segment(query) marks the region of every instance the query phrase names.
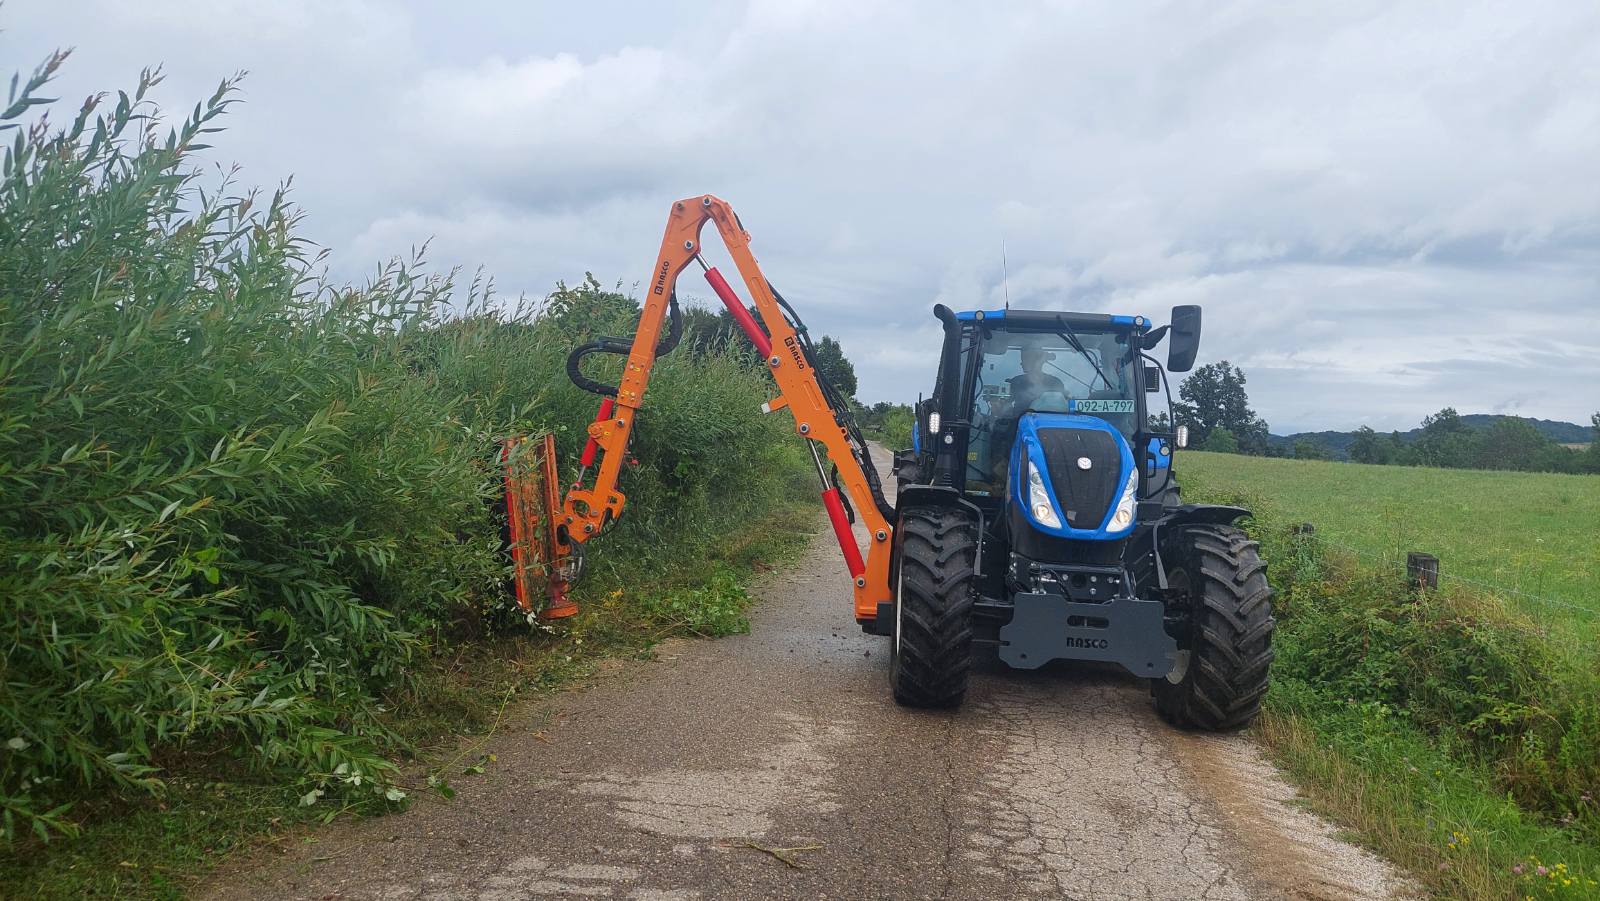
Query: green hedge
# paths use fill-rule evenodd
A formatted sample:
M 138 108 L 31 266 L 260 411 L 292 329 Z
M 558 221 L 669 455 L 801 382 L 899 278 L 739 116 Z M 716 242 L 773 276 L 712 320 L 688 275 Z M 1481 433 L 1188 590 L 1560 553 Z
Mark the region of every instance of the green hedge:
M 0 696 L 0 798 L 5 836 L 72 828 L 67 803 L 89 791 L 158 789 L 161 761 L 175 751 L 224 749 L 251 766 L 300 781 L 308 803 L 324 793 L 401 798 L 385 781 L 395 740 L 382 725 L 383 698 L 411 680 L 418 657 L 455 637 L 508 621 L 496 501 L 495 439 L 512 431 L 558 430 L 564 454 L 575 452 L 596 402 L 567 383 L 561 361 L 570 347 L 596 333 L 629 334 L 638 305 L 594 283 L 559 288 L 544 305 L 502 310 L 477 283 L 459 292 L 448 275 L 427 274 L 421 258 L 387 265 L 365 287 L 337 287 L 317 276 L 322 259 L 296 232 L 297 214 L 287 201 L 198 177 L 192 159 L 232 100 L 230 81 L 170 134 L 157 129 L 148 73 L 133 94 L 86 106 L 63 131 L 51 132 L 37 113 L 37 93 L 65 57 L 55 57 L 18 91 L 2 121 L 12 129 L 0 189 Z M 658 367 L 624 478 L 630 513 L 597 547 L 636 555 L 663 554 L 715 540 L 719 530 L 790 492 L 790 473 L 805 472 L 786 420 L 759 416 L 766 376 L 736 356 L 678 353 Z

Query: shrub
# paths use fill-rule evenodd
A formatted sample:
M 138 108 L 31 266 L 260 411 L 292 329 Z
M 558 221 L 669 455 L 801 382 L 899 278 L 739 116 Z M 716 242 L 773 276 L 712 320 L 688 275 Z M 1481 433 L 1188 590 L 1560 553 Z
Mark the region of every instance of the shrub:
M 1593 802 L 1600 779 L 1600 685 L 1592 648 L 1578 647 L 1551 634 L 1551 630 L 1493 598 L 1457 588 L 1409 594 L 1396 571 L 1363 569 L 1314 545 L 1273 534 L 1275 559 L 1287 564 L 1274 567 L 1281 612 L 1272 700 L 1279 706 L 1337 720 L 1343 708 L 1360 709 L 1375 717 L 1396 719 L 1426 735 L 1453 754 L 1482 766 L 1521 806 L 1552 822 L 1600 836 L 1600 806 Z
M 315 275 L 320 259 L 296 233 L 297 214 L 283 195 L 234 191 L 226 179 L 207 190 L 190 163 L 233 100 L 233 79 L 164 137 L 147 94 L 160 78 L 149 72 L 109 110 L 93 97 L 65 130 L 52 132 L 42 116 L 18 129 L 0 180 L 0 560 L 0 634 L 0 802 L 5 836 L 71 828 L 65 802 L 92 789 L 156 790 L 163 755 L 186 748 L 226 749 L 255 768 L 299 780 L 307 804 L 335 791 L 396 802 L 404 795 L 385 781 L 396 740 L 382 725 L 383 697 L 411 681 L 416 659 L 449 638 L 451 625 L 505 608 L 496 501 L 495 439 L 514 430 L 558 429 L 563 452 L 575 452 L 596 400 L 566 383 L 564 353 L 596 329 L 628 334 L 639 307 L 593 280 L 554 293 L 545 316 L 527 304 L 503 311 L 476 282 L 466 293 L 467 314 L 446 317 L 456 286 L 417 259 L 389 264 L 365 287 L 333 286 Z M 631 514 L 606 540 L 644 557 L 711 541 L 727 523 L 785 497 L 798 450 L 784 421 L 759 415 L 766 377 L 726 354 L 669 357 L 657 370 L 625 483 Z M 13 98 L 5 122 L 26 118 L 65 55 L 53 56 Z M 700 625 L 715 631 L 731 624 L 718 612 Z
M 1221 453 L 1240 453 L 1240 446 L 1238 440 L 1231 431 L 1223 427 L 1217 427 L 1212 430 L 1198 449 L 1210 452 Z
M 915 414 L 909 407 L 897 406 L 888 412 L 884 418 L 881 432 L 886 446 L 895 451 L 910 449 L 913 443 L 913 431 L 916 427 Z

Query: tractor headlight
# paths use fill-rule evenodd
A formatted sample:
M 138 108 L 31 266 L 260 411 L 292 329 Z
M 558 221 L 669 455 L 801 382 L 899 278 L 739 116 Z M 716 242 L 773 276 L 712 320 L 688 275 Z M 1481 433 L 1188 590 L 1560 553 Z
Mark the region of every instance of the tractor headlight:
M 1136 468 L 1130 467 L 1130 471 L 1110 523 L 1110 531 L 1123 531 L 1131 527 L 1134 521 L 1138 472 Z
M 1041 476 L 1030 460 L 1027 467 L 1028 477 L 1029 504 L 1032 515 L 1036 522 L 1050 528 L 1061 528 L 1061 522 L 1042 480 Z

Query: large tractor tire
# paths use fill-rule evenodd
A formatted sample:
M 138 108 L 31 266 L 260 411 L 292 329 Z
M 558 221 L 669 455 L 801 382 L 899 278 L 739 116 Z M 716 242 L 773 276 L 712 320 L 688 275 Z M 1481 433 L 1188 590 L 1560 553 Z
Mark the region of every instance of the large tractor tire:
M 894 701 L 910 707 L 943 708 L 959 706 L 965 696 L 972 657 L 971 615 L 974 596 L 974 571 L 978 533 L 971 519 L 958 512 L 928 508 L 910 508 L 901 513 L 899 527 L 900 552 L 896 576 L 896 597 L 891 678 Z
M 1256 717 L 1268 685 L 1268 673 L 1273 654 L 1270 641 L 1275 627 L 1269 587 L 1257 544 L 1235 527 L 1215 525 L 1184 526 L 1168 546 L 1176 564 L 1169 573 L 1169 601 L 1188 614 L 1185 634 L 1177 636 L 1180 656 L 1172 674 L 1151 683 L 1157 709 L 1163 718 L 1179 727 L 1218 731 L 1239 729 Z

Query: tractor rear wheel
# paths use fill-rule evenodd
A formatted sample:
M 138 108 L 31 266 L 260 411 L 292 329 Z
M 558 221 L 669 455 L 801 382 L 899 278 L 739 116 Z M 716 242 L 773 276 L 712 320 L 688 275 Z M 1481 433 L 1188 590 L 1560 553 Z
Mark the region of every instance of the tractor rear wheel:
M 1179 727 L 1221 731 L 1245 727 L 1259 712 L 1273 656 L 1271 638 L 1275 625 L 1264 564 L 1258 555 L 1258 545 L 1235 527 L 1216 525 L 1185 526 L 1168 546 L 1176 564 L 1169 573 L 1170 602 L 1187 614 L 1186 634 L 1177 636 L 1180 656 L 1172 674 L 1151 683 L 1156 706 L 1161 716 Z
M 905 706 L 938 708 L 959 706 L 965 695 L 971 663 L 972 632 L 971 627 L 977 536 L 973 521 L 959 512 L 929 508 L 913 508 L 902 511 L 899 523 L 900 552 L 898 557 L 891 679 L 895 701 Z

